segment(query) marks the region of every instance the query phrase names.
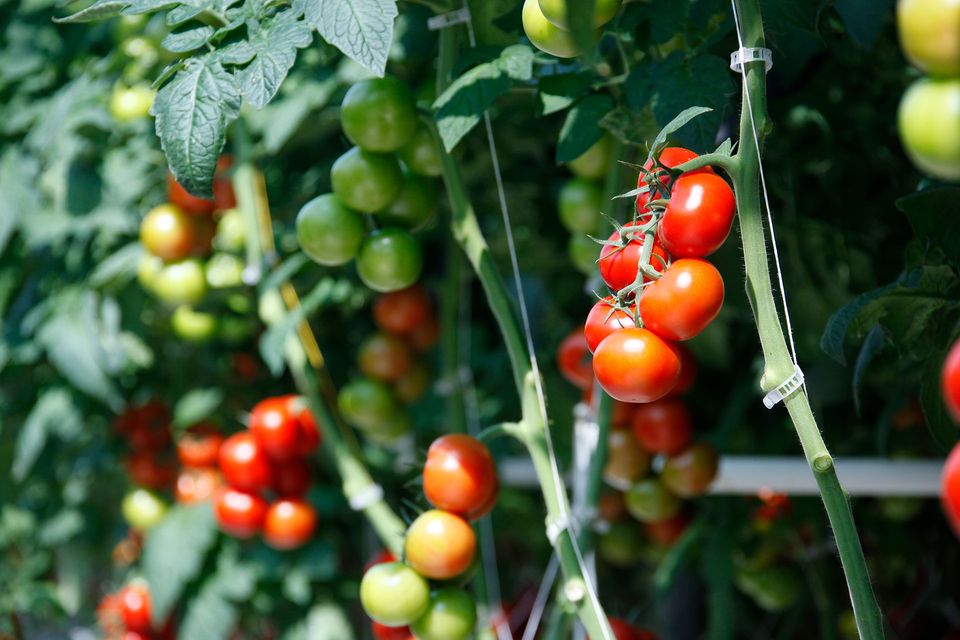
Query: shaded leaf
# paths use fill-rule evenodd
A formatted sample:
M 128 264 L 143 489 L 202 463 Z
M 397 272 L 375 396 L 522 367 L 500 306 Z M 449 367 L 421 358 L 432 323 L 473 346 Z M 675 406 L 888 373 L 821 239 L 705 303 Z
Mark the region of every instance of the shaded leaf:
M 927 358 L 923 368 L 920 392 L 919 398 L 930 435 L 943 454 L 951 451 L 958 439 L 958 428 L 946 410 L 941 393 L 941 370 L 947 354 L 945 349 Z
M 856 361 L 852 381 L 853 395 L 855 410 L 859 416 L 861 412 L 861 403 L 860 390 L 865 372 L 874 358 L 882 352 L 885 341 L 885 333 L 879 325 L 875 325 L 868 333 L 862 345 Z
M 960 263 L 960 186 L 943 186 L 917 192 L 898 199 L 895 203 L 898 209 L 905 213 L 916 236 L 932 246 L 939 248 L 953 263 Z
M 253 61 L 238 73 L 240 89 L 246 99 L 256 108 L 261 108 L 272 100 L 296 59 L 296 49 L 308 46 L 312 40 L 312 35 L 306 24 L 297 20 L 293 12 L 288 11 L 280 14 L 265 28 L 253 30 L 248 41 L 255 53 Z
M 211 416 L 220 406 L 223 400 L 223 391 L 219 388 L 210 388 L 208 389 L 195 389 L 188 392 L 179 399 L 174 408 L 173 426 L 182 429 L 193 425 Z
M 206 44 L 214 33 L 214 29 L 209 26 L 201 26 L 178 32 L 171 32 L 162 41 L 161 46 L 168 51 L 175 53 L 183 53 L 195 50 Z
M 44 391 L 28 415 L 17 435 L 11 472 L 13 479 L 18 482 L 22 481 L 29 473 L 44 447 L 49 436 L 64 428 L 78 428 L 82 423 L 82 418 L 68 391 L 62 388 L 55 388 Z
M 614 104 L 612 99 L 606 94 L 596 94 L 587 96 L 574 106 L 568 113 L 559 135 L 556 159 L 558 163 L 568 162 L 577 158 L 585 152 L 603 136 L 604 132 L 600 125 L 601 121 L 613 108 Z
M 543 116 L 568 108 L 580 97 L 589 91 L 592 81 L 590 74 L 580 73 L 571 73 L 540 77 L 538 85 L 539 95 L 543 109 Z
M 379 76 L 383 76 L 393 35 L 394 21 L 398 14 L 396 0 L 340 0 L 333 2 L 326 0 L 302 0 L 304 15 L 309 25 L 319 33 L 325 40 L 339 49 L 346 55 Z

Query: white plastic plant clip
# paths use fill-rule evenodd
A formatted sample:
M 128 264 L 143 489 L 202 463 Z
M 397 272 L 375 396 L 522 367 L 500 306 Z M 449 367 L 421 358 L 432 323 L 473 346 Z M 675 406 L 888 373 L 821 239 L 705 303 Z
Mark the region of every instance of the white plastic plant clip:
M 743 65 L 747 63 L 761 61 L 765 63 L 766 72 L 769 73 L 773 65 L 773 60 L 772 51 L 767 48 L 759 48 L 743 47 L 732 52 L 730 58 L 730 69 L 740 74 L 743 69 Z
M 348 500 L 350 508 L 355 511 L 362 511 L 383 499 L 384 495 L 383 488 L 379 485 L 374 483 L 369 485 L 358 493 L 349 496 Z
M 468 8 L 465 5 L 463 8 L 438 15 L 429 18 L 427 24 L 429 30 L 435 31 L 459 24 L 470 22 L 471 16 Z
M 568 513 L 564 513 L 554 519 L 548 519 L 546 522 L 546 535 L 552 547 L 555 546 L 562 532 L 570 528 L 572 523 Z
M 783 400 L 802 387 L 804 383 L 804 375 L 799 366 L 795 365 L 793 374 L 782 383 L 765 395 L 763 399 L 763 403 L 767 409 L 772 409 L 775 405 Z

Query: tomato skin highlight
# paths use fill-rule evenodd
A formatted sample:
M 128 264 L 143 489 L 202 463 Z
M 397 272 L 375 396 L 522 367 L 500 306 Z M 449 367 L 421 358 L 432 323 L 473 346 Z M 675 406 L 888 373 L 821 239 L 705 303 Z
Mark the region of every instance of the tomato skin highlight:
M 265 543 L 277 550 L 288 550 L 300 547 L 307 543 L 312 537 L 317 525 L 317 515 L 312 505 L 301 499 L 282 499 L 271 504 L 266 513 L 263 526 L 263 535 Z
M 175 493 L 176 501 L 181 504 L 193 504 L 206 501 L 212 498 L 221 485 L 221 479 L 219 474 L 215 469 L 207 467 L 188 467 L 181 470 L 177 478 Z
M 300 426 L 299 421 L 291 412 L 291 402 L 296 396 L 287 395 L 269 398 L 261 401 L 252 409 L 249 422 L 249 430 L 265 454 L 273 460 L 286 460 L 294 457 L 299 454 L 298 447 Z
M 241 539 L 248 539 L 253 537 L 261 531 L 268 508 L 267 502 L 258 495 L 227 487 L 217 492 L 214 499 L 214 513 L 220 529 L 231 536 Z
M 944 403 L 955 422 L 960 422 L 960 339 L 951 348 L 943 365 L 941 375 L 941 391 Z
M 145 584 L 134 583 L 125 587 L 119 594 L 120 604 L 120 609 L 124 625 L 128 631 L 147 634 L 152 631 L 151 614 L 151 601 L 149 592 Z
M 651 402 L 664 396 L 672 390 L 680 376 L 680 358 L 669 344 L 648 329 L 628 328 L 612 333 L 601 342 L 594 354 L 593 371 L 598 381 L 605 391 L 615 399 L 625 402 Z
M 681 175 L 672 188 L 670 199 L 659 225 L 658 238 L 664 249 L 676 258 L 698 258 L 712 254 L 721 247 L 729 235 L 736 211 L 736 203 L 733 191 L 721 177 L 714 174 Z
M 472 563 L 476 548 L 476 538 L 472 527 L 460 516 L 444 511 L 435 509 L 423 513 L 411 524 L 407 531 L 404 548 L 404 554 L 408 564 L 424 577 L 437 580 L 446 580 L 462 574 Z
M 668 455 L 675 455 L 683 451 L 691 442 L 693 435 L 692 419 L 685 403 L 676 399 L 664 398 L 653 402 L 638 405 L 633 412 L 632 428 L 633 433 L 640 445 L 650 452 Z
M 150 210 L 141 222 L 140 229 L 140 240 L 146 250 L 152 255 L 158 256 L 167 262 L 181 260 L 191 255 L 198 244 L 198 235 L 197 224 L 179 207 L 170 203 L 160 205 Z
M 557 355 L 558 366 L 561 373 L 566 380 L 577 387 L 585 390 L 591 388 L 593 384 L 593 373 L 589 357 L 589 350 L 583 330 L 574 330 L 562 341 L 558 348 Z
M 593 353 L 602 340 L 612 333 L 620 329 L 635 327 L 636 325 L 630 314 L 621 309 L 615 309 L 614 304 L 615 300 L 614 296 L 608 296 L 595 304 L 588 313 L 584 328 L 584 334 L 589 351 Z
M 467 517 L 487 506 L 496 496 L 498 488 L 495 463 L 487 447 L 477 439 L 464 434 L 449 434 L 436 439 L 429 448 L 423 474 L 423 489 L 425 497 L 435 507 Z
M 646 239 L 642 237 L 631 237 L 625 246 L 621 247 L 615 244 L 605 244 L 601 250 L 598 262 L 601 277 L 610 289 L 616 292 L 636 282 L 639 270 L 638 265 Z M 651 266 L 658 271 L 663 271 L 669 257 L 654 235 L 654 246 L 650 261 Z M 608 242 L 620 242 L 620 233 L 616 231 L 608 237 Z M 643 225 L 639 223 L 624 224 L 624 228 L 638 228 Z M 648 282 L 652 279 L 645 275 L 642 282 Z
M 177 441 L 177 451 L 179 460 L 184 466 L 193 467 L 210 467 L 217 464 L 219 451 L 225 438 L 211 425 L 202 423 L 190 427 Z
M 271 482 L 271 468 L 268 456 L 253 434 L 249 432 L 239 432 L 226 439 L 220 449 L 219 456 L 219 466 L 227 483 L 232 487 L 242 491 L 257 492 L 270 486 Z
M 704 330 L 716 317 L 722 308 L 724 297 L 724 284 L 721 276 L 715 267 L 705 260 L 688 258 L 675 261 L 660 279 L 645 287 L 639 301 L 640 314 L 645 327 L 664 339 L 678 341 L 691 339 Z

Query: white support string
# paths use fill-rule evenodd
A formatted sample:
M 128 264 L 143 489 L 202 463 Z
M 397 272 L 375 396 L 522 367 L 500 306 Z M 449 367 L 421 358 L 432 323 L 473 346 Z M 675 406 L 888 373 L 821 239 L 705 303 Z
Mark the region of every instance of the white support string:
M 559 558 L 556 552 L 553 552 L 539 587 L 526 624 L 522 640 L 534 640 L 540 625 L 549 595 L 556 577 L 559 566 Z

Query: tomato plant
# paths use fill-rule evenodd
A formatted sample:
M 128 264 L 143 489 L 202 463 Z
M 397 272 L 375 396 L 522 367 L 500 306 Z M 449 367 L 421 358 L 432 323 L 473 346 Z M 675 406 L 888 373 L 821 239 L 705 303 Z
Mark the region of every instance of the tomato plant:
M 476 605 L 472 596 L 462 589 L 452 588 L 444 588 L 431 593 L 429 605 L 425 613 L 411 625 L 411 630 L 419 640 L 464 640 L 472 634 L 477 621 Z
M 610 235 L 600 254 L 598 262 L 601 278 L 614 293 L 634 283 L 639 277 L 639 263 L 646 239 L 635 230 L 640 224 L 627 224 L 622 231 L 617 231 Z M 667 266 L 667 255 L 660 243 L 655 238 L 650 264 L 656 271 L 661 271 Z M 647 275 L 643 275 L 642 282 L 648 282 L 652 279 Z
M 400 193 L 403 183 L 403 178 L 399 163 L 393 156 L 375 153 L 354 147 L 337 159 L 331 169 L 330 179 L 334 193 L 340 201 L 350 208 L 367 213 L 373 213 L 384 209 L 390 205 Z
M 292 549 L 305 545 L 311 538 L 317 525 L 317 517 L 314 508 L 307 502 L 301 499 L 281 499 L 271 504 L 265 514 L 263 525 L 263 536 L 266 543 L 275 549 L 284 550 Z
M 386 77 L 365 80 L 352 85 L 343 98 L 340 114 L 342 127 L 347 137 L 355 144 L 368 151 L 383 153 L 396 151 L 409 142 L 416 130 L 418 123 L 414 98 L 406 84 L 394 77 Z
M 721 177 L 711 173 L 694 175 L 683 175 L 672 185 L 669 201 L 658 229 L 658 238 L 664 249 L 674 257 L 683 258 L 700 258 L 714 253 L 727 240 L 734 217 L 736 206 L 733 191 Z

